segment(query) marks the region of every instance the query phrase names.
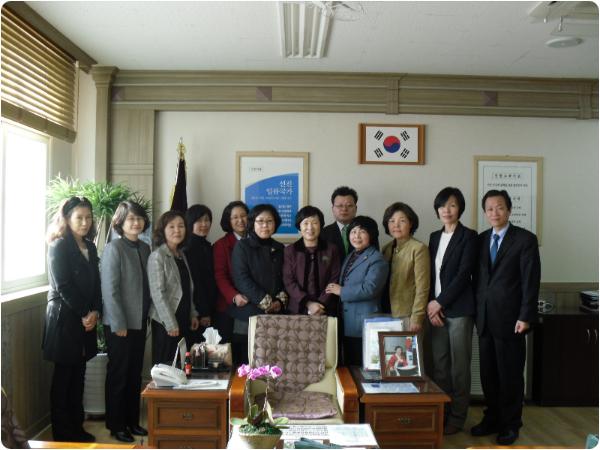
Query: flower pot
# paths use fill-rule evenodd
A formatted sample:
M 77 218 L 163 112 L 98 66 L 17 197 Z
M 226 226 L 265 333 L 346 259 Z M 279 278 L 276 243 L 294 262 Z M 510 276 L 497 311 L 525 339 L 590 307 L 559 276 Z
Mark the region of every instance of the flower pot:
M 279 429 L 277 434 L 268 434 L 246 433 L 239 431 L 239 436 L 241 441 L 247 449 L 274 449 L 283 434 Z

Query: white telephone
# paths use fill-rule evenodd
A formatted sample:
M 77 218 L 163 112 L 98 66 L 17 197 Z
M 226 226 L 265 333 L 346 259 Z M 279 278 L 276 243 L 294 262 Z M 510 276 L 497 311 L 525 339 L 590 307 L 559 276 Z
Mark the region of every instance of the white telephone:
M 153 380 L 158 387 L 173 386 L 177 386 L 182 384 L 186 384 L 188 381 L 185 374 L 182 370 L 170 365 L 162 364 L 156 364 L 151 370 L 151 375 Z

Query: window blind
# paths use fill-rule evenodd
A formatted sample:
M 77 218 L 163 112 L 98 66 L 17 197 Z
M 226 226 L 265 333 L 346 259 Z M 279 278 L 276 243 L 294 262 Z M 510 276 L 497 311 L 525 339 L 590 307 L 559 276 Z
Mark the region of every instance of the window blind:
M 2 10 L 1 26 L 1 84 L 2 116 L 51 135 L 71 142 L 75 140 L 76 121 L 77 65 L 74 59 L 47 39 L 4 6 Z

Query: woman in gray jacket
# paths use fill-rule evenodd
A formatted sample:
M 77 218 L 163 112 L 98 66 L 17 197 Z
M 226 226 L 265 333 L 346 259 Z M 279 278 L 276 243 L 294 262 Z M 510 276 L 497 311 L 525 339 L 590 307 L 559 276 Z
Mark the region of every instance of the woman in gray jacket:
M 162 363 L 170 364 L 174 357 L 178 342 L 182 336 L 186 338 L 188 349 L 193 343 L 193 337 L 191 332 L 197 330 L 199 323 L 198 313 L 193 302 L 193 284 L 187 260 L 182 250 L 186 239 L 186 227 L 184 215 L 178 211 L 168 211 L 160 217 L 154 231 L 154 243 L 157 248 L 151 253 L 148 263 L 148 274 L 152 304 L 150 310 L 150 316 L 152 320 L 152 356 L 153 364 Z
M 106 426 L 117 440 L 124 442 L 134 442 L 132 435 L 147 435 L 147 431 L 139 425 L 141 381 L 148 313 L 150 305 L 150 295 L 146 270 L 151 248 L 138 238 L 149 226 L 149 220 L 144 209 L 137 203 L 126 201 L 119 204 L 112 219 L 112 227 L 121 238 L 114 240 L 107 245 L 101 258 L 101 284 L 104 301 L 103 306 L 103 320 L 109 360 L 107 370 L 105 393 L 106 405 Z

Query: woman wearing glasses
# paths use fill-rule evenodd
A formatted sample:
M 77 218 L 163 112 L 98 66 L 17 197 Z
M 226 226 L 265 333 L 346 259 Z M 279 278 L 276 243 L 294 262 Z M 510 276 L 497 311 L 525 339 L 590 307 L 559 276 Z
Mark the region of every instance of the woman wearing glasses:
M 48 233 L 48 275 L 50 287 L 48 298 L 42 347 L 45 360 L 55 362 L 50 394 L 51 420 L 54 441 L 94 442 L 95 437 L 83 429 L 84 416 L 83 397 L 86 362 L 97 354 L 97 344 L 96 325 L 102 306 L 97 250 L 92 240 L 95 234 L 95 230 L 91 203 L 84 197 L 72 197 L 63 201 L 54 217 Z
M 134 442 L 133 435 L 147 436 L 147 431 L 139 425 L 140 409 L 141 375 L 143 364 L 148 313 L 150 305 L 150 297 L 147 273 L 147 262 L 151 251 L 149 246 L 138 238 L 149 226 L 149 220 L 145 210 L 137 203 L 126 201 L 119 204 L 112 219 L 112 227 L 121 238 L 112 241 L 105 247 L 101 262 L 101 281 L 103 301 L 103 320 L 109 360 L 107 368 L 106 385 L 106 427 L 117 440 L 124 442 Z
M 247 362 L 247 351 L 248 323 L 249 317 L 263 313 L 274 314 L 283 312 L 287 308 L 288 297 L 284 290 L 282 274 L 284 245 L 271 238 L 281 223 L 281 219 L 276 209 L 271 204 L 259 204 L 252 209 L 248 217 L 248 238 L 238 242 L 233 251 L 232 260 L 233 278 L 236 288 L 245 298 L 234 298 L 235 307 L 232 313 L 234 317 L 234 329 L 233 334 L 234 356 L 240 362 Z

